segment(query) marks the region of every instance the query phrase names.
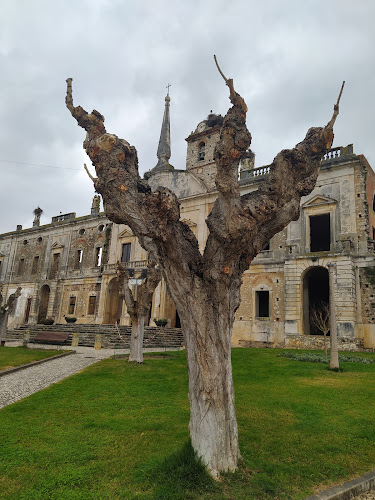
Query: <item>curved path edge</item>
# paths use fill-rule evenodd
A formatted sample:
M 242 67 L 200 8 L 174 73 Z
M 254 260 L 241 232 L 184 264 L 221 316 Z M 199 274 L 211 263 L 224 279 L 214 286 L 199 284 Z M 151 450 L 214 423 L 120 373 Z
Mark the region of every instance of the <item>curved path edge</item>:
M 344 483 L 341 485 L 330 488 L 305 498 L 305 500 L 347 500 L 354 499 L 360 494 L 375 490 L 375 469 L 358 478 Z
M 60 354 L 49 357 L 29 363 L 0 371 L 0 377 L 19 371 L 27 368 L 35 366 L 40 364 L 76 353 L 76 351 L 72 350 L 74 351 L 70 351 Z

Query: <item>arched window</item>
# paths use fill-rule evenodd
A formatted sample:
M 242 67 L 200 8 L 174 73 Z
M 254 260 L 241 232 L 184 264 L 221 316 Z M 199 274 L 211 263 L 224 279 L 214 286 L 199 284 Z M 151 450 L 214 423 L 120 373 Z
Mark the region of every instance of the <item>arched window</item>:
M 375 192 L 373 196 L 373 200 L 372 207 L 373 211 L 375 211 Z
M 203 141 L 199 144 L 198 151 L 198 160 L 201 161 L 205 159 L 205 144 Z

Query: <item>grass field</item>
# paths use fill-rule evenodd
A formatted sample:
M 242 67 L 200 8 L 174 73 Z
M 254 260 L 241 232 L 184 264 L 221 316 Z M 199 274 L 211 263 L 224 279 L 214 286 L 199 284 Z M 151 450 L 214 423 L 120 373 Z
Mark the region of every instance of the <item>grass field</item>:
M 169 358 L 146 358 L 143 366 L 134 365 L 120 359 L 106 360 L 92 366 L 81 373 L 0 411 L 0 499 L 274 499 L 302 499 L 319 487 L 331 485 L 361 474 L 375 467 L 375 364 L 345 363 L 343 373 L 331 372 L 321 363 L 304 363 L 276 356 L 281 351 L 274 349 L 237 349 L 232 352 L 240 442 L 243 461 L 237 473 L 225 475 L 221 483 L 214 483 L 195 460 L 189 442 L 188 425 L 189 415 L 186 361 L 184 352 L 171 353 Z
M 36 361 L 56 355 L 61 353 L 61 351 L 55 350 L 42 350 L 26 349 L 22 347 L 0 347 L 0 371 Z

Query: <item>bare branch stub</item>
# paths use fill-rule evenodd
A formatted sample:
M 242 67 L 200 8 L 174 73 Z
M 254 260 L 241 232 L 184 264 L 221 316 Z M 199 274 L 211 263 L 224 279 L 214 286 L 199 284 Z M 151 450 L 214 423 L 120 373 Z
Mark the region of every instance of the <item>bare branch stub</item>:
M 334 107 L 334 110 L 333 115 L 328 125 L 326 125 L 332 128 L 333 128 L 333 126 L 339 113 L 339 105 L 340 101 L 343 91 L 345 83 L 345 81 L 343 81 L 339 95 L 336 103 Z
M 241 96 L 234 90 L 233 80 L 225 77 L 218 64 L 216 56 L 214 56 L 217 67 L 230 90 L 230 99 L 233 105 L 225 115 L 220 135 L 220 138 L 215 148 L 215 159 L 217 167 L 217 172 L 215 181 L 219 194 L 213 210 L 207 220 L 207 223 L 211 233 L 222 239 L 232 238 L 237 231 L 238 219 L 239 214 L 238 210 L 240 203 L 240 196 L 238 180 L 238 172 L 239 162 L 249 147 L 251 142 L 251 135 L 246 126 L 246 117 L 247 107 L 245 102 Z
M 89 177 L 92 181 L 95 187 L 95 184 L 98 179 L 98 178 L 93 177 L 88 169 L 86 164 L 84 164 L 84 168 Z

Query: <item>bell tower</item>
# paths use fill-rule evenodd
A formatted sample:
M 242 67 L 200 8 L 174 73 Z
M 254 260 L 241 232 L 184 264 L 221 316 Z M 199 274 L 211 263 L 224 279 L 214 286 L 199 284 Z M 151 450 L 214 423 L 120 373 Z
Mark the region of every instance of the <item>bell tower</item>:
M 215 188 L 216 165 L 214 157 L 214 152 L 216 144 L 220 137 L 221 126 L 223 122 L 223 116 L 211 113 L 207 119 L 199 123 L 194 132 L 191 133 L 186 140 L 187 146 L 186 169 L 200 179 L 206 186 L 209 191 L 214 190 Z

